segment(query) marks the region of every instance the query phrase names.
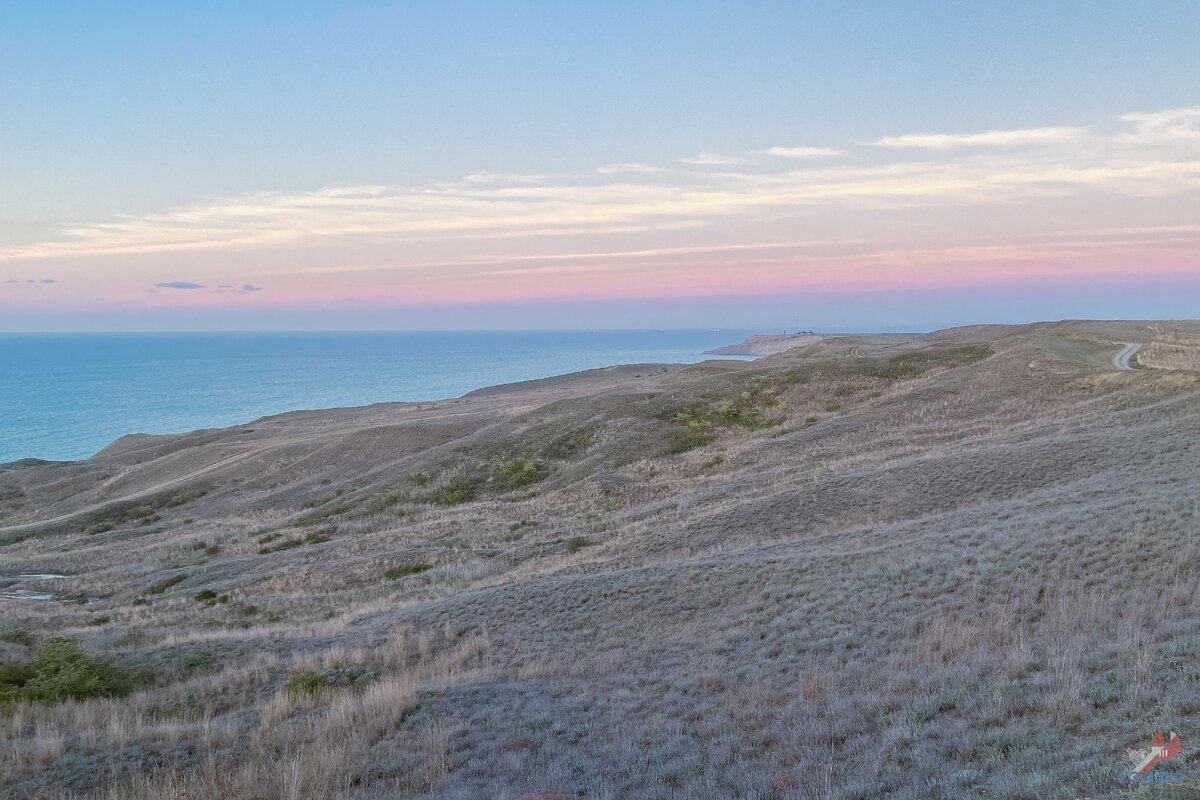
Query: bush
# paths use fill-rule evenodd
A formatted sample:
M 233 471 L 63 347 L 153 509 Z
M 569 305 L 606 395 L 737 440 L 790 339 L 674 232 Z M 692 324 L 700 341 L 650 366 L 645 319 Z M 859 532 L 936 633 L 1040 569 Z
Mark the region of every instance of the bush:
M 343 666 L 332 668 L 319 673 L 307 668 L 297 668 L 290 671 L 284 686 L 284 690 L 291 699 L 315 699 L 331 689 L 348 689 L 355 692 L 361 692 L 376 680 L 377 675 L 363 664 L 349 664 Z
M 0 702 L 24 701 L 52 703 L 93 698 L 118 697 L 130 693 L 134 683 L 131 677 L 100 656 L 88 656 L 75 641 L 56 637 L 47 642 L 32 661 L 0 665 Z
M 204 650 L 193 650 L 185 653 L 181 660 L 181 665 L 185 668 L 191 670 L 198 669 L 210 666 L 214 663 L 215 659 L 211 652 Z
M 194 596 L 194 601 L 201 602 L 211 605 L 216 602 L 218 595 L 215 591 L 207 589 L 197 592 Z
M 105 625 L 112 620 L 110 617 L 105 615 L 101 615 L 92 618 L 88 621 L 88 625 L 97 627 Z
M 458 476 L 449 481 L 446 485 L 436 492 L 433 498 L 434 502 L 440 505 L 447 506 L 459 505 L 473 500 L 476 492 L 474 485 L 466 477 Z
M 256 551 L 260 554 L 267 554 L 286 550 L 306 545 L 323 543 L 331 541 L 336 530 L 336 526 L 328 526 L 306 533 L 302 538 L 287 539 L 272 545 L 265 545 L 260 543 L 275 540 L 275 536 L 259 538 L 260 545 Z
M 0 641 L 29 647 L 33 645 L 35 640 L 33 635 L 28 629 L 22 628 L 13 628 L 0 632 Z
M 168 578 L 159 581 L 147 588 L 146 594 L 162 594 L 168 589 L 186 580 L 187 576 L 183 574 L 178 574 Z
M 391 580 L 422 573 L 430 569 L 430 565 L 424 564 L 406 564 L 388 568 L 383 574 L 384 578 Z
M 689 428 L 682 430 L 672 430 L 666 435 L 665 454 L 672 455 L 683 453 L 712 443 L 714 439 L 713 435 L 705 431 L 699 431 Z
M 567 540 L 565 545 L 567 554 L 574 554 L 593 544 L 586 538 L 582 536 L 574 536 Z
M 322 693 L 330 685 L 325 677 L 309 669 L 297 668 L 289 672 L 284 687 L 285 692 L 294 699 L 314 698 Z
M 501 491 L 513 490 L 526 487 L 545 478 L 547 473 L 546 469 L 541 465 L 522 458 L 516 458 L 504 462 L 496 466 L 493 471 L 492 480 L 493 487 Z

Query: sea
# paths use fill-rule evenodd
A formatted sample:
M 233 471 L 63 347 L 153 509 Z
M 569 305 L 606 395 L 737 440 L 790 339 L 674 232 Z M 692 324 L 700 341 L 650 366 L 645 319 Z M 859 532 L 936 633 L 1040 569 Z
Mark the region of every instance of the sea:
M 703 351 L 741 341 L 751 330 L 667 330 L 654 331 L 187 333 L 0 334 L 0 464 L 21 459 L 74 460 L 87 458 L 120 436 L 130 433 L 163 434 L 242 424 L 264 416 L 292 410 L 348 407 L 388 401 L 424 401 L 455 397 L 477 388 L 626 363 L 693 363 L 709 358 Z

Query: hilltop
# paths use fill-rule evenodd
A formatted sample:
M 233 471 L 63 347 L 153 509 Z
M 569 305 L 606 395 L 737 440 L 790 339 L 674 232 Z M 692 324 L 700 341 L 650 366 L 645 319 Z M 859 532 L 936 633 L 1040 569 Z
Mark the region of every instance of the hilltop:
M 634 365 L 482 390 L 454 400 L 297 412 L 178 436 L 125 436 L 85 462 L 17 462 L 0 469 L 0 597 L 48 594 L 53 600 L 0 599 L 0 770 L 13 797 L 510 798 L 1059 798 L 1124 796 L 1116 777 L 1130 748 L 1146 748 L 1154 730 L 1184 730 L 1200 696 L 1196 476 L 1200 471 L 1200 323 L 1065 322 L 1020 326 L 971 326 L 924 335 L 827 337 L 754 361 L 712 361 L 686 366 Z M 88 679 L 86 693 L 39 677 L 63 665 Z M 1128 343 L 1137 344 L 1127 372 L 1112 362 Z M 1194 782 L 1191 749 L 1173 766 Z

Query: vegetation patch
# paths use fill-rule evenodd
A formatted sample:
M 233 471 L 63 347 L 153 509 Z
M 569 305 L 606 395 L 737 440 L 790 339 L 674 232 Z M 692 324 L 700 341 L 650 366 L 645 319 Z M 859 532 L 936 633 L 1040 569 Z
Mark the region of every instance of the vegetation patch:
M 592 545 L 593 543 L 585 537 L 581 536 L 575 536 L 566 540 L 565 545 L 566 553 L 573 554 L 577 553 L 583 549 Z
M 305 668 L 297 668 L 289 671 L 284 686 L 285 693 L 293 700 L 311 700 L 319 698 L 331 690 L 343 689 L 361 693 L 377 679 L 376 673 L 363 664 L 350 664 L 318 672 Z
M 147 594 L 162 594 L 174 586 L 186 580 L 188 576 L 181 573 L 159 581 L 153 584 L 145 590 Z
M 502 462 L 493 469 L 491 480 L 491 486 L 495 489 L 501 491 L 509 491 L 527 487 L 544 479 L 549 472 L 543 465 L 521 458 L 516 458 Z
M 715 438 L 712 434 L 706 431 L 699 431 L 691 429 L 668 431 L 665 438 L 664 454 L 669 455 L 679 454 L 711 444 Z
M 978 362 L 992 355 L 994 351 L 987 344 L 973 344 L 943 348 L 931 348 L 900 354 L 884 359 L 855 359 L 848 371 L 854 374 L 894 381 L 914 378 L 934 368 L 954 368 Z
M 434 503 L 444 506 L 454 506 L 469 502 L 476 497 L 476 487 L 470 480 L 463 476 L 456 476 L 440 489 L 435 492 L 432 498 Z
M 260 539 L 260 545 L 256 551 L 260 554 L 267 554 L 286 550 L 308 545 L 318 544 L 331 541 L 336 530 L 333 526 L 328 526 L 311 531 L 300 537 L 276 541 L 273 537 L 270 541 L 275 543 L 264 543 L 264 539 Z
M 596 443 L 598 433 L 595 427 L 573 429 L 557 437 L 549 442 L 542 450 L 543 455 L 548 458 L 559 460 L 569 459 L 587 450 Z
M 35 639 L 33 635 L 27 628 L 11 628 L 0 632 L 0 641 L 6 642 L 27 647 L 33 646 Z
M 195 489 L 190 491 L 170 494 L 164 493 L 142 500 L 116 502 L 83 517 L 81 529 L 87 536 L 106 532 L 127 524 L 147 525 L 159 521 L 158 511 L 179 507 L 208 493 L 206 489 Z
M 291 523 L 294 528 L 326 521 L 335 517 L 344 515 L 352 511 L 351 505 L 344 501 L 337 502 L 326 502 L 308 513 L 303 514 Z
M 211 666 L 215 661 L 213 654 L 206 650 L 191 650 L 184 654 L 180 661 L 181 666 L 189 670 L 193 670 L 202 669 Z
M 64 701 L 123 696 L 133 690 L 135 682 L 132 676 L 116 667 L 106 658 L 87 655 L 76 641 L 56 637 L 43 645 L 31 661 L 0 663 L 0 702 L 26 701 L 44 703 L 59 703 Z
M 385 579 L 393 580 L 413 575 L 422 573 L 430 569 L 431 565 L 420 563 L 414 563 L 394 566 L 385 570 L 383 574 Z

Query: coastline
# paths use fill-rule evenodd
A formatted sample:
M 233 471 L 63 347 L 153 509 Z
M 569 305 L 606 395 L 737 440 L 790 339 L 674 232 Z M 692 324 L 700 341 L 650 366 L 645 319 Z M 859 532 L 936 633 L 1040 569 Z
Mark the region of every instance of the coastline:
M 739 331 L 686 331 L 600 331 L 323 334 L 117 334 L 20 337 L 0 352 L 0 374 L 10 376 L 6 393 L 0 399 L 0 417 L 6 430 L 0 438 L 0 464 L 33 458 L 49 461 L 75 461 L 91 457 L 115 440 L 129 434 L 166 435 L 247 424 L 254 419 L 302 410 L 355 407 L 381 403 L 435 403 L 504 384 L 549 378 L 586 370 L 641 363 L 683 364 L 710 358 L 703 351 L 745 334 Z

